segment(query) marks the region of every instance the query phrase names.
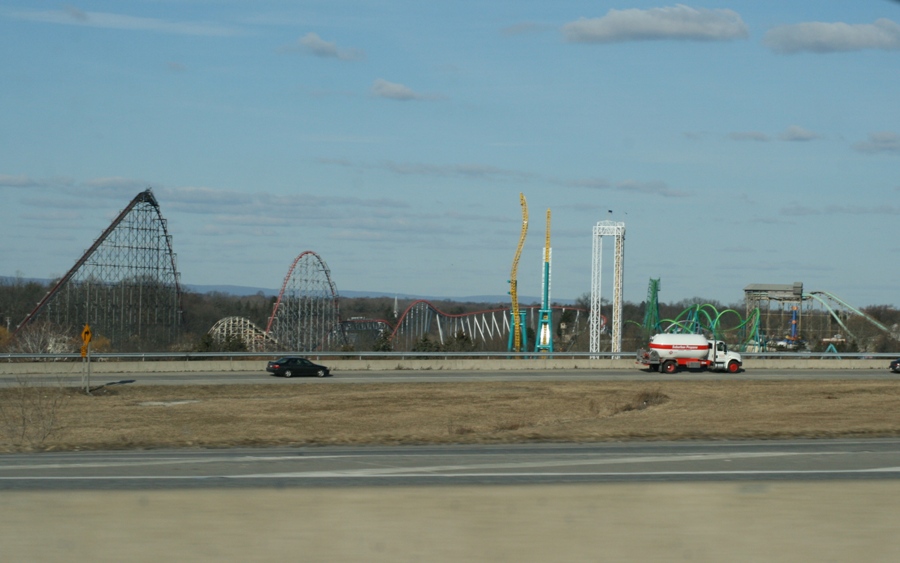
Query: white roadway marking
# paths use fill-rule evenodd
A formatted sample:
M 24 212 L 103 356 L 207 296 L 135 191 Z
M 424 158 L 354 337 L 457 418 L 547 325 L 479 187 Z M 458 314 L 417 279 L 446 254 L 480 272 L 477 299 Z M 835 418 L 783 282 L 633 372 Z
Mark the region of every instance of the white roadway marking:
M 643 476 L 656 477 L 679 476 L 727 476 L 792 475 L 796 476 L 813 475 L 887 474 L 900 473 L 900 467 L 836 470 L 745 470 L 723 471 L 673 471 L 623 472 L 517 473 L 416 473 L 383 475 L 370 475 L 320 472 L 314 473 L 217 476 L 137 476 L 35 477 L 24 476 L 14 477 L 0 477 L 0 481 L 92 481 L 135 480 L 224 480 L 305 478 L 314 479 L 362 479 L 367 478 L 380 479 L 403 478 L 486 478 L 509 477 L 638 477 Z
M 571 456 L 606 455 L 600 454 L 516 454 L 511 455 L 554 455 L 557 459 L 545 461 L 513 462 L 484 464 L 424 467 L 419 470 L 446 470 L 472 468 L 529 467 L 631 463 L 651 463 L 655 462 L 719 460 L 807 455 L 850 455 L 850 452 L 819 452 L 813 453 L 785 452 L 741 452 L 714 454 L 656 455 L 621 457 L 609 457 L 602 459 L 580 459 L 566 460 L 557 458 L 567 455 Z M 439 454 L 356 455 L 352 454 L 337 454 L 335 455 L 301 456 L 251 456 L 231 457 L 175 458 L 144 461 L 140 459 L 103 462 L 58 463 L 19 465 L 0 465 L 0 470 L 36 469 L 97 468 L 205 464 L 212 463 L 240 463 L 266 461 L 289 461 L 300 462 L 327 459 L 347 459 L 358 458 L 364 462 L 379 458 L 412 457 L 432 457 Z M 502 454 L 475 454 L 481 456 Z
M 738 459 L 755 459 L 779 457 L 795 457 L 803 455 L 852 455 L 852 452 L 820 452 L 810 453 L 788 452 L 733 452 L 710 454 L 630 456 L 626 457 L 605 457 L 592 459 L 555 459 L 540 461 L 526 461 L 440 465 L 417 467 L 388 467 L 319 471 L 298 471 L 274 473 L 254 473 L 240 477 L 311 477 L 326 476 L 365 477 L 424 474 L 439 475 L 447 472 L 498 469 L 529 469 L 559 467 L 612 465 L 627 463 L 648 463 L 692 461 L 728 461 Z M 177 458 L 147 461 L 136 460 L 132 461 L 95 462 L 66 464 L 62 463 L 0 466 L 0 470 L 12 471 L 25 469 L 32 470 L 90 468 L 134 467 L 220 463 L 275 462 L 285 461 L 298 462 L 332 459 L 357 459 L 371 464 L 378 458 L 393 458 L 393 456 L 350 455 L 296 456 L 242 456 L 237 458 L 219 457 L 192 459 L 181 459 Z M 431 457 L 431 454 L 398 454 L 402 457 Z M 580 456 L 601 454 L 567 454 Z
M 313 459 L 327 459 L 347 457 L 354 457 L 345 455 L 324 455 L 322 456 L 258 456 L 226 457 L 214 457 L 190 459 L 176 458 L 149 461 L 145 460 L 101 462 L 59 463 L 20 465 L 0 465 L 0 470 L 39 469 L 95 468 L 179 465 L 218 463 L 240 463 L 260 461 L 295 461 Z
M 610 465 L 626 463 L 649 463 L 683 461 L 719 461 L 724 460 L 796 456 L 805 454 L 790 452 L 743 452 L 745 453 L 656 456 L 622 457 L 599 459 L 555 460 L 464 464 L 413 467 L 394 467 L 321 471 L 283 473 L 280 475 L 291 476 L 309 475 L 314 476 L 320 473 L 332 475 L 339 474 L 349 476 L 357 475 L 364 476 L 419 474 L 459 471 L 468 471 L 480 469 L 516 469 L 554 467 Z M 276 474 L 258 474 L 262 475 L 278 475 Z M 827 452 L 832 455 L 838 452 Z

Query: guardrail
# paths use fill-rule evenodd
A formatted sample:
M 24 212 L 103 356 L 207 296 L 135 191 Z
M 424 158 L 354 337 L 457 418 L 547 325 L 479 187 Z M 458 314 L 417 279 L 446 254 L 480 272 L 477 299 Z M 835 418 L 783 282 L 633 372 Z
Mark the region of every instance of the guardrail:
M 497 352 L 332 352 L 306 353 L 289 352 L 269 353 L 247 352 L 148 352 L 144 353 L 112 353 L 92 354 L 90 363 L 84 362 L 79 354 L 0 354 L 0 376 L 20 376 L 34 374 L 63 377 L 77 376 L 89 368 L 93 373 L 119 377 L 141 374 L 202 372 L 209 373 L 264 372 L 266 361 L 289 355 L 303 355 L 315 362 L 329 366 L 333 372 L 412 370 L 454 371 L 511 370 L 519 371 L 538 370 L 583 370 L 632 369 L 638 366 L 634 352 L 609 353 L 570 352 L 549 354 Z M 749 371 L 794 369 L 885 370 L 895 354 L 826 354 L 773 352 L 744 354 L 744 369 Z
M 526 352 L 294 352 L 147 352 L 117 353 L 91 353 L 91 360 L 114 361 L 169 361 L 250 360 L 273 359 L 288 356 L 300 356 L 322 360 L 374 360 L 379 359 L 392 360 L 425 359 L 429 360 L 454 359 L 634 359 L 637 352 L 556 352 L 548 353 Z M 812 360 L 829 359 L 894 359 L 900 357 L 900 353 L 768 352 L 741 352 L 743 359 L 808 359 Z M 0 353 L 0 361 L 82 361 L 80 353 L 52 354 Z

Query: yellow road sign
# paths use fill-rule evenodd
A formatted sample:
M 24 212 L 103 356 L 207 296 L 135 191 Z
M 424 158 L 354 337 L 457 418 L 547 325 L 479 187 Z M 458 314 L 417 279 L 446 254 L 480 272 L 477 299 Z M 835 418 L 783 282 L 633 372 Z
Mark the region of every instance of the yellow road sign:
M 86 343 L 85 345 L 82 346 L 81 351 L 81 357 L 83 357 L 83 358 L 87 356 L 87 351 L 88 347 Z
M 87 345 L 91 340 L 92 335 L 91 330 L 88 324 L 85 324 L 84 328 L 81 334 L 82 338 L 84 344 Z

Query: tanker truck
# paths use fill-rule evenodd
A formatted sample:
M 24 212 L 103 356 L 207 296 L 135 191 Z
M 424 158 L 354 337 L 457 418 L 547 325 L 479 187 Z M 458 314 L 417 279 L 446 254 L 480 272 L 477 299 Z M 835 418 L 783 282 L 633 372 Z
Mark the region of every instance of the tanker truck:
M 637 352 L 637 363 L 647 366 L 650 370 L 673 374 L 681 368 L 694 369 L 705 369 L 725 371 L 735 373 L 741 369 L 742 361 L 740 354 L 728 351 L 724 341 L 708 340 L 703 334 L 689 334 L 661 333 L 651 337 L 648 349 L 642 349 Z

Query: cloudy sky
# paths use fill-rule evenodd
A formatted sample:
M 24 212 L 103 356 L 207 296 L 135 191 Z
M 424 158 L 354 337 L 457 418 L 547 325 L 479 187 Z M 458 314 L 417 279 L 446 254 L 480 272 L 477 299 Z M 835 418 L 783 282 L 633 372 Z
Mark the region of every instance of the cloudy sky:
M 625 299 L 643 301 L 649 278 L 662 278 L 660 300 L 671 302 L 698 296 L 734 304 L 749 283 L 804 283 L 805 290 L 826 290 L 857 306 L 900 303 L 900 2 L 888 0 L 749 0 L 689 2 L 512 0 L 433 2 L 405 0 L 289 1 L 161 0 L 55 2 L 10 0 L 0 4 L 0 274 L 47 278 L 64 274 L 137 193 L 151 186 L 168 222 L 184 283 L 278 287 L 295 256 L 313 249 L 328 263 L 338 289 L 436 296 L 505 295 L 521 226 L 520 191 L 527 198 L 531 222 L 519 269 L 520 294 L 539 295 L 546 209 L 552 209 L 553 297 L 570 300 L 590 291 L 591 226 L 607 219 L 626 223 Z M 611 274 L 604 272 L 604 296 L 611 295 Z M 611 268 L 613 247 L 607 241 L 604 262 Z

